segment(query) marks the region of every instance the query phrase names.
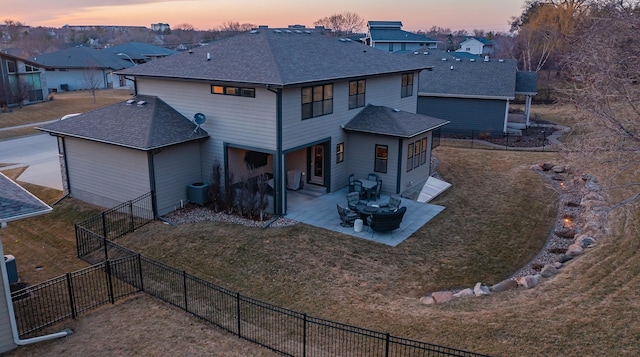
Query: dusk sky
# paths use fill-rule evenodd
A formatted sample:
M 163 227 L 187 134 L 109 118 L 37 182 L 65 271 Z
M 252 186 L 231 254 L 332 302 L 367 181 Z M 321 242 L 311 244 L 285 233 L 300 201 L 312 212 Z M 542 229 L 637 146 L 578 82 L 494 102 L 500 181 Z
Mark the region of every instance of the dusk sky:
M 352 12 L 358 14 L 365 20 L 402 21 L 404 29 L 410 31 L 425 30 L 435 26 L 457 30 L 464 29 L 469 30 L 480 29 L 488 31 L 507 31 L 510 17 L 521 15 L 524 0 L 389 0 L 385 1 L 355 0 L 296 1 L 286 0 L 181 0 L 169 1 L 147 0 L 98 0 L 89 2 L 85 0 L 26 0 L 22 2 L 15 2 L 10 6 L 3 6 L 0 21 L 10 19 L 31 26 L 61 27 L 66 24 L 73 25 L 124 25 L 149 27 L 153 23 L 167 23 L 172 26 L 187 23 L 200 30 L 217 29 L 224 23 L 230 21 L 275 27 L 285 27 L 291 24 L 300 24 L 312 27 L 316 20 L 337 13 Z

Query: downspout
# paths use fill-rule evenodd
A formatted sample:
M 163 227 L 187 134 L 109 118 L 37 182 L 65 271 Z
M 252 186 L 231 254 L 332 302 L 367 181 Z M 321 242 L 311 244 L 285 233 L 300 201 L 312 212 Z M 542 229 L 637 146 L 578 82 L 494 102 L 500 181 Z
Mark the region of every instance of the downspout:
M 402 174 L 403 152 L 403 139 L 399 137 L 398 142 L 398 157 L 397 172 L 396 189 L 396 193 L 399 194 L 401 193 L 401 180 Z
M 530 113 L 532 100 L 532 96 L 531 95 L 527 95 L 526 97 L 525 108 L 526 123 L 526 127 L 529 127 L 530 125 Z
M 157 194 L 156 189 L 155 178 L 155 174 L 154 155 L 161 152 L 161 150 L 153 150 L 148 152 L 148 160 L 149 178 L 150 188 L 152 195 L 151 194 L 152 202 L 152 210 L 154 219 L 158 218 L 157 200 L 156 196 Z
M 0 266 L 7 305 L 13 340 L 16 345 L 21 346 L 67 336 L 74 332 L 70 329 L 66 329 L 56 333 L 27 339 L 20 339 L 14 312 L 6 266 L 3 261 Z M 0 242 L 0 256 L 5 256 L 2 245 Z M 5 228 L 7 223 L 3 221 L 0 225 L 0 229 Z
M 510 101 L 508 98 L 507 101 L 505 108 L 504 122 L 503 129 L 503 133 L 507 133 L 508 120 L 509 108 Z
M 267 86 L 266 89 L 276 94 L 276 152 L 274 156 L 274 160 L 275 172 L 278 173 L 274 178 L 275 180 L 274 184 L 275 188 L 275 202 L 274 215 L 283 215 L 287 212 L 286 201 L 286 190 L 284 189 L 285 181 L 284 182 L 285 173 L 284 160 L 282 150 L 282 136 L 283 138 L 282 129 L 282 89 L 278 88 L 274 90 Z
M 60 140 L 62 140 L 62 156 L 64 161 L 64 165 L 66 184 L 66 191 L 68 192 L 63 192 L 67 195 L 70 195 L 71 187 L 69 174 L 68 163 L 66 153 L 66 141 L 64 137 L 59 137 Z M 64 188 L 64 182 L 63 184 L 63 190 Z

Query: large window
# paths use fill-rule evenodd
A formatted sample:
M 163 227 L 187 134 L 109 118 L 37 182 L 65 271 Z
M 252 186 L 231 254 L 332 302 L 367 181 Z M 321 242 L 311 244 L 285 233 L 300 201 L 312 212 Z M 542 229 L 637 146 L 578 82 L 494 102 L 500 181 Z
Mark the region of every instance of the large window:
M 18 71 L 17 65 L 16 61 L 9 60 L 7 61 L 8 73 L 17 73 Z
M 336 146 L 336 162 L 339 163 L 344 161 L 344 143 L 338 143 Z
M 349 81 L 349 109 L 352 109 L 362 107 L 365 105 L 365 89 L 366 85 L 365 80 L 359 80 L 355 81 Z
M 376 172 L 387 173 L 388 153 L 388 147 L 385 145 L 378 145 L 378 143 L 375 147 L 375 158 L 374 171 Z
M 427 138 L 423 138 L 422 140 L 421 151 L 421 164 L 425 164 L 427 159 Z
M 328 84 L 324 85 L 320 85 L 311 87 L 302 87 L 302 119 L 307 119 L 324 115 L 331 114 L 333 111 L 333 84 Z
M 409 143 L 407 151 L 407 172 L 417 167 L 426 162 L 426 147 L 425 149 L 426 142 L 426 138 L 424 139 L 415 141 L 415 143 Z
M 251 97 L 255 97 L 255 88 L 247 88 L 241 87 L 229 86 L 211 85 L 211 93 L 214 94 L 225 95 L 236 96 Z
M 402 97 L 407 97 L 412 96 L 413 84 L 413 73 L 408 73 L 406 74 L 402 74 L 401 96 Z

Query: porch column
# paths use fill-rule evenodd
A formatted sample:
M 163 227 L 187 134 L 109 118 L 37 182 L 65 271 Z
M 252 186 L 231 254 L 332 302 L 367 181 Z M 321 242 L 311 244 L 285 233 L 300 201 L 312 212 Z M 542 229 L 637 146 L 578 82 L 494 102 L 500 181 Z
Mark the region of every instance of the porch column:
M 529 127 L 530 123 L 530 112 L 532 100 L 532 96 L 531 95 L 527 95 L 526 98 L 525 109 L 526 123 L 526 127 Z

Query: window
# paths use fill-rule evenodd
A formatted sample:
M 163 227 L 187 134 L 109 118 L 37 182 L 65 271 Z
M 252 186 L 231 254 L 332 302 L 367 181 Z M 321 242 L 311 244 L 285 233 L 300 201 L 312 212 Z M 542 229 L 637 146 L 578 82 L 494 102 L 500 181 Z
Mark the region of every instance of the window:
M 356 81 L 349 81 L 349 109 L 352 109 L 362 107 L 365 105 L 365 87 L 366 85 L 365 80 L 360 80 Z
M 414 147 L 414 146 L 413 142 L 412 144 L 411 142 L 409 145 L 408 143 L 407 158 L 407 172 L 411 171 L 413 168 Z
M 255 97 L 255 88 L 248 88 L 229 86 L 211 85 L 211 93 L 214 94 L 225 95 L 236 96 L 251 97 Z
M 13 61 L 9 60 L 8 62 L 7 60 L 8 72 L 9 73 L 17 73 L 17 65 L 16 61 Z
M 344 161 L 344 143 L 338 143 L 336 146 L 336 163 L 339 163 Z
M 402 43 L 401 45 L 401 49 L 402 51 L 406 50 L 406 43 Z
M 388 151 L 388 147 L 385 145 L 378 145 L 378 143 L 375 147 L 375 156 L 374 171 L 376 172 L 387 173 Z
M 39 69 L 36 67 L 31 66 L 29 65 L 25 65 L 25 71 L 28 72 L 37 72 Z
M 333 111 L 333 84 L 328 84 L 324 85 L 320 85 L 311 87 L 302 87 L 302 119 L 307 119 L 324 115 L 331 114 Z
M 421 141 L 419 140 L 415 142 L 414 149 L 414 168 L 420 166 L 420 159 L 421 145 Z
M 393 52 L 394 48 L 394 44 L 393 43 L 389 43 L 389 52 Z
M 426 163 L 427 155 L 427 138 L 423 138 L 422 140 L 421 151 L 421 164 L 425 164 Z
M 401 96 L 402 97 L 407 97 L 412 96 L 413 84 L 413 73 L 402 74 Z

